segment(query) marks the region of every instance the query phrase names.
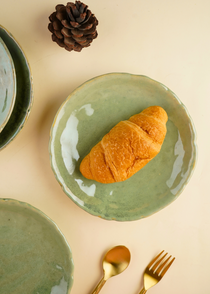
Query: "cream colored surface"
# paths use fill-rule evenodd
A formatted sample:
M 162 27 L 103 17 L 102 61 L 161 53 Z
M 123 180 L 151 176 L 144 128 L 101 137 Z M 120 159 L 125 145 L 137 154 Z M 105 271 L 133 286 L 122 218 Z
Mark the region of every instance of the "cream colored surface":
M 210 120 L 209 116 L 210 100 L 210 36 L 209 32 L 210 24 L 209 12 L 210 4 L 208 0 L 175 1 L 135 0 L 131 2 L 123 0 L 87 0 L 86 3 L 99 20 L 98 37 L 90 46 L 79 53 L 66 51 L 51 41 L 50 33 L 47 29 L 48 17 L 54 10 L 55 5 L 60 3 L 53 0 L 33 0 L 1 1 L 0 19 L 2 25 L 11 32 L 21 45 L 27 55 L 32 71 L 34 87 L 34 103 L 29 119 L 17 138 L 0 152 L 0 198 L 12 198 L 27 202 L 40 209 L 55 221 L 68 240 L 72 249 L 75 267 L 72 294 L 91 293 L 102 274 L 101 261 L 104 253 L 111 247 L 117 245 L 125 245 L 131 250 L 131 263 L 124 273 L 109 280 L 100 293 L 138 294 L 143 283 L 143 271 L 150 260 L 159 252 L 164 249 L 176 257 L 174 264 L 161 282 L 147 293 L 189 293 L 193 294 L 210 292 L 209 275 L 210 247 L 210 191 L 209 187 L 210 169 L 209 150 L 210 146 L 209 131 Z M 124 72 L 145 75 L 162 83 L 175 92 L 188 109 L 197 130 L 197 140 L 199 155 L 195 171 L 189 183 L 177 200 L 166 208 L 150 217 L 137 221 L 123 223 L 103 220 L 88 214 L 77 206 L 65 195 L 57 182 L 51 169 L 48 151 L 49 133 L 53 119 L 59 107 L 71 91 L 90 78 L 109 72 Z

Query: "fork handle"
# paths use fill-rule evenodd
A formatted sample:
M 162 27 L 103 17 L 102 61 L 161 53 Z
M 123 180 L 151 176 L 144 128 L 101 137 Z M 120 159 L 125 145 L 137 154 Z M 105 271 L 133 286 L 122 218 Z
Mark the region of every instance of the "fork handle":
M 144 289 L 146 288 L 142 288 L 142 289 L 139 294 L 144 294 L 148 291 Z

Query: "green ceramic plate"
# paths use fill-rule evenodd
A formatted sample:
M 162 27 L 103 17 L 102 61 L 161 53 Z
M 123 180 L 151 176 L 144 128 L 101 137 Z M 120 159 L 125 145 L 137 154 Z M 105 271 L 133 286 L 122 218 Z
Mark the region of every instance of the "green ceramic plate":
M 14 106 L 16 95 L 16 77 L 14 65 L 13 61 L 9 52 L 6 46 L 1 38 L 0 39 L 0 133 L 6 124 L 12 112 Z
M 196 153 L 195 134 L 192 122 L 186 109 L 173 92 L 158 82 L 144 76 L 121 73 L 112 73 L 97 77 L 83 84 L 72 93 L 63 104 L 56 115 L 51 131 L 50 147 L 51 161 L 52 168 L 65 193 L 80 207 L 90 213 L 108 220 L 129 221 L 139 219 L 150 215 L 160 210 L 175 200 L 188 182 L 195 164 Z M 115 125 L 120 121 L 122 121 L 152 105 L 159 105 L 165 109 L 169 117 L 167 124 L 167 134 L 160 153 L 142 169 L 129 179 L 121 183 L 103 184 L 84 178 L 79 171 L 80 162 L 96 143 Z
M 0 199 L 0 287 L 0 293 L 15 294 L 65 294 L 70 293 L 73 281 L 73 263 L 71 250 L 65 238 L 55 223 L 40 211 L 28 204 L 9 199 Z
M 29 115 L 31 109 L 33 97 L 32 92 L 32 79 L 28 62 L 24 53 L 20 46 L 14 38 L 4 27 L 0 26 L 0 37 L 4 42 L 8 49 L 11 55 L 15 67 L 16 77 L 16 87 L 17 85 L 16 93 L 16 97 L 14 107 L 10 117 L 6 125 L 0 134 L 0 150 L 7 146 L 17 135 L 23 127 Z

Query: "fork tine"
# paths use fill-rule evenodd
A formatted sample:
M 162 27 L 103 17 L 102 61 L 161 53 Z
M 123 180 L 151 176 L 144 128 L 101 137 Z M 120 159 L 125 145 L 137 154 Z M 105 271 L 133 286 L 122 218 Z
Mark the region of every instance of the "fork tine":
M 162 276 L 160 277 L 163 277 L 170 267 L 174 261 L 175 260 L 175 256 L 163 270 L 160 275 Z
M 159 264 L 161 265 L 157 268 L 156 273 L 159 275 L 162 270 L 165 266 L 171 257 L 171 255 L 161 264 Z
M 151 267 L 160 256 L 164 251 L 164 250 L 158 254 L 148 265 L 147 268 L 151 268 Z
M 156 263 L 152 266 L 151 270 L 154 272 L 160 264 L 167 254 L 168 253 L 164 254 L 158 261 L 157 259 Z

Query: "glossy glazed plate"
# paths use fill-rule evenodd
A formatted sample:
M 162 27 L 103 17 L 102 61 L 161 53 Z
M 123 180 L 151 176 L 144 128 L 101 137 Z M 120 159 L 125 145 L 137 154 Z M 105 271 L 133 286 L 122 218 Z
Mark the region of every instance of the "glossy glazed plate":
M 121 73 L 112 73 L 97 77 L 85 83 L 76 89 L 66 100 L 60 108 L 55 118 L 51 131 L 50 145 L 51 165 L 57 179 L 66 194 L 80 207 L 90 213 L 108 220 L 129 221 L 143 218 L 158 211 L 174 201 L 181 192 L 189 180 L 195 165 L 196 154 L 195 133 L 191 119 L 186 109 L 174 93 L 165 86 L 156 81 L 144 76 Z M 160 153 L 142 169 L 129 179 L 123 182 L 111 184 L 103 184 L 83 178 L 79 170 L 80 162 L 89 152 L 94 145 L 99 142 L 106 133 L 121 120 L 125 120 L 135 114 L 152 105 L 159 105 L 165 109 L 169 118 L 167 125 L 167 134 Z
M 0 37 L 3 41 L 7 47 L 11 55 L 15 67 L 16 77 L 16 97 L 14 107 L 9 119 L 6 125 L 0 134 L 0 150 L 7 146 L 17 135 L 23 127 L 29 115 L 31 108 L 33 99 L 32 86 L 32 79 L 29 64 L 24 53 L 22 49 L 18 43 L 15 39 L 4 27 L 0 26 Z
M 6 46 L 1 38 L 0 39 L 0 133 L 6 124 L 12 112 L 14 106 L 16 94 L 16 77 L 14 65 L 12 58 Z
M 0 285 L 1 293 L 30 294 L 65 294 L 70 293 L 73 281 L 73 271 L 74 267 L 73 263 L 71 250 L 65 238 L 55 223 L 39 210 L 26 203 L 8 199 L 0 199 Z

